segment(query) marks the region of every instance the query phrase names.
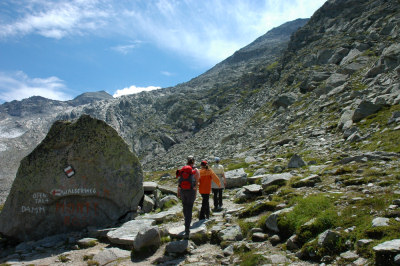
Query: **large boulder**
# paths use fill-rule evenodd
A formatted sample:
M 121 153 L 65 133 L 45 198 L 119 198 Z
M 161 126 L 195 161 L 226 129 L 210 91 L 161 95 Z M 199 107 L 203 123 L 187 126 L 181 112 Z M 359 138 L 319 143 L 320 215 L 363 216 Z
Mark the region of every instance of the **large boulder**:
M 247 181 L 247 172 L 246 174 L 243 168 L 239 168 L 241 169 L 232 170 L 225 173 L 226 181 L 227 181 L 226 188 L 242 187 L 242 186 L 246 185 Z
M 38 239 L 50 235 L 72 231 L 80 230 L 89 226 L 103 227 L 112 225 L 120 219 L 132 213 L 136 212 L 138 204 L 143 195 L 143 172 L 139 161 L 116 131 L 104 122 L 84 115 L 74 122 L 64 121 L 58 121 L 53 124 L 46 137 L 31 153 L 22 160 L 11 190 L 0 216 L 0 232 L 5 235 L 20 240 Z

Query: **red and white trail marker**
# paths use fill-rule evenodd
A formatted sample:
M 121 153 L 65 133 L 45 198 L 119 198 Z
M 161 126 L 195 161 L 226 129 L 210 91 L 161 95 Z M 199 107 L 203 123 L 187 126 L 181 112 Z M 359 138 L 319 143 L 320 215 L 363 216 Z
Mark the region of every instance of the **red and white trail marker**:
M 57 189 L 53 189 L 51 192 L 52 195 L 55 196 L 61 196 L 61 190 Z
M 74 169 L 70 166 L 69 166 L 64 169 L 64 173 L 66 174 L 68 178 L 72 177 L 75 173 Z

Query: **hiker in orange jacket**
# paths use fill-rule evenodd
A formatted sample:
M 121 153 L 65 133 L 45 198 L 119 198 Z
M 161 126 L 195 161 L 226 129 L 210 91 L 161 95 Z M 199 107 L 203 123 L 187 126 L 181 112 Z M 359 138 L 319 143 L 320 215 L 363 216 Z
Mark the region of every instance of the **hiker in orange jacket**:
M 209 219 L 210 211 L 209 202 L 209 198 L 211 191 L 211 181 L 214 181 L 220 188 L 221 184 L 220 181 L 217 175 L 208 167 L 208 163 L 205 160 L 201 162 L 200 176 L 199 181 L 199 193 L 201 194 L 202 198 L 202 204 L 200 212 L 199 219 L 202 220 L 206 218 Z

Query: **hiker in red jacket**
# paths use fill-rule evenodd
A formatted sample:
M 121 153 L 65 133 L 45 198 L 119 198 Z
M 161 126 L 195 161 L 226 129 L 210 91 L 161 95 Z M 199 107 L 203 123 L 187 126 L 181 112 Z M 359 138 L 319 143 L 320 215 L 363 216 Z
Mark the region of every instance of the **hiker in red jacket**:
M 199 171 L 194 165 L 195 160 L 193 156 L 188 156 L 187 160 L 187 164 L 181 169 L 177 171 L 177 177 L 179 178 L 178 185 L 178 193 L 177 191 L 178 196 L 182 201 L 184 218 L 185 222 L 185 237 L 188 238 L 190 233 L 190 226 L 192 218 L 192 211 L 194 202 L 196 197 L 197 189 L 199 181 Z

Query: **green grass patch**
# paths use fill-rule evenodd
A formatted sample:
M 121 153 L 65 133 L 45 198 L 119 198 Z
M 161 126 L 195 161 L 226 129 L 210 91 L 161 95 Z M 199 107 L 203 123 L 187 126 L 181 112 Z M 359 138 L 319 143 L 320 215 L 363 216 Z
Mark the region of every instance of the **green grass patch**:
M 59 255 L 58 258 L 60 262 L 65 263 L 69 261 L 70 261 L 70 260 L 67 255 Z
M 394 130 L 387 126 L 387 122 L 391 117 L 393 112 L 400 111 L 400 105 L 395 105 L 388 108 L 384 108 L 379 112 L 370 116 L 363 120 L 358 123 L 357 125 L 364 134 L 371 128 L 377 126 L 379 130 L 375 132 L 368 138 L 366 142 L 356 143 L 353 144 L 354 146 L 367 151 L 377 151 L 396 152 L 400 152 L 400 142 L 398 141 L 400 138 L 400 130 Z M 387 128 L 387 130 L 383 130 Z
M 247 237 L 251 229 L 254 228 L 256 223 L 254 222 L 248 222 L 242 219 L 239 219 L 238 222 L 238 224 L 241 229 L 243 237 Z
M 101 264 L 99 262 L 92 260 L 88 260 L 87 263 L 88 266 L 98 266 Z
M 84 255 L 83 258 L 84 261 L 88 261 L 93 259 L 94 255 L 93 254 L 91 255 Z
M 292 211 L 278 217 L 278 227 L 282 233 L 281 237 L 285 239 L 296 233 L 302 233 L 305 239 L 308 239 L 327 229 L 332 228 L 337 220 L 337 215 L 332 199 L 323 194 L 316 194 L 318 195 L 313 195 L 306 198 L 298 197 L 291 199 L 292 204 L 297 203 L 294 207 Z M 314 218 L 313 226 L 307 232 L 300 230 L 303 225 L 313 219 Z
M 240 266 L 247 266 L 260 265 L 266 262 L 266 260 L 264 256 L 256 251 L 251 251 L 241 254 L 240 257 L 241 261 Z
M 238 169 L 243 168 L 245 169 L 249 167 L 251 165 L 248 163 L 244 162 L 241 162 L 237 163 L 232 163 L 227 166 L 227 171 L 235 170 Z
M 255 202 L 251 204 L 244 210 L 239 213 L 238 216 L 240 218 L 252 217 L 267 211 L 273 211 L 275 210 L 278 203 L 273 201 L 267 201 L 265 202 Z

